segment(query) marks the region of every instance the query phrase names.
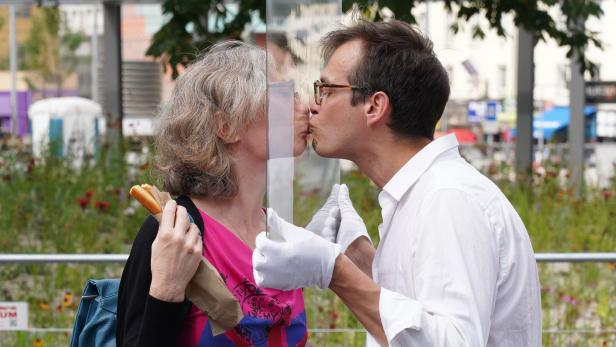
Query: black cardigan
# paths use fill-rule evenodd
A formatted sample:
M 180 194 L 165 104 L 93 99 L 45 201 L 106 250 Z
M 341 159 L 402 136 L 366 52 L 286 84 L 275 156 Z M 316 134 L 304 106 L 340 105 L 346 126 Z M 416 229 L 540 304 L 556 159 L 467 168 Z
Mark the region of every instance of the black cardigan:
M 191 306 L 187 300 L 182 303 L 172 303 L 159 300 L 149 295 L 149 290 L 152 278 L 151 269 L 151 247 L 158 230 L 158 222 L 150 215 L 142 225 L 134 242 L 128 259 L 123 271 L 119 290 L 117 320 L 116 341 L 117 347 L 138 347 L 145 346 L 152 347 L 159 346 L 169 347 L 178 345 L 180 333 L 187 314 Z M 185 207 L 203 235 L 203 222 L 197 208 L 187 196 L 181 196 L 176 199 L 178 204 Z

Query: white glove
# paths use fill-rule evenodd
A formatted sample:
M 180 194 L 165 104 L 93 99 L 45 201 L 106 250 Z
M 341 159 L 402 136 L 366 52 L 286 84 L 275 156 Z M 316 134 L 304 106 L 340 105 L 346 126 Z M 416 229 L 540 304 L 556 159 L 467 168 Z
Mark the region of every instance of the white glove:
M 336 236 L 340 221 L 340 215 L 338 205 L 338 194 L 340 186 L 339 184 L 334 184 L 327 200 L 323 206 L 314 215 L 306 227 L 307 230 L 311 231 L 329 241 L 335 244 L 336 240 Z
M 340 246 L 330 242 L 307 230 L 293 225 L 283 220 L 272 210 L 268 208 L 268 230 L 279 237 L 283 241 L 274 241 L 269 239 L 263 231 L 256 237 L 256 247 L 252 255 L 253 271 L 256 284 L 260 287 L 287 290 L 308 287 L 316 285 L 322 289 L 328 288 L 331 280 L 336 259 L 341 252 Z
M 346 184 L 341 184 L 338 195 L 338 205 L 340 209 L 341 220 L 337 235 L 336 242 L 338 244 L 342 247 L 342 252 L 346 251 L 350 244 L 358 238 L 364 236 L 371 242 L 370 238 L 365 225 L 362 219 L 356 211 L 349 196 L 349 191 Z

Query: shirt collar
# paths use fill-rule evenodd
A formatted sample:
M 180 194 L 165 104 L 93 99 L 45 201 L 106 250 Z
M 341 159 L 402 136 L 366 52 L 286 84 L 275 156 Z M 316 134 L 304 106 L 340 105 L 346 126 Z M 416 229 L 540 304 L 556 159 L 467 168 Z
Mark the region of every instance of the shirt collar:
M 454 133 L 441 137 L 431 142 L 423 148 L 416 154 L 405 164 L 396 173 L 386 184 L 382 190 L 399 202 L 402 197 L 415 183 L 421 176 L 431 165 L 437 157 L 451 149 L 458 147 L 458 142 Z

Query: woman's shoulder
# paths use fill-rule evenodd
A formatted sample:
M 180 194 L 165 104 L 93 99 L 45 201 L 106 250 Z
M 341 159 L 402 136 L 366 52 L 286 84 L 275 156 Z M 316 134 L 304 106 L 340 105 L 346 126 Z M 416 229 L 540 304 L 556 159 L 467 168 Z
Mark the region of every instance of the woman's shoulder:
M 142 245 L 145 246 L 150 247 L 156 237 L 158 230 L 159 223 L 154 217 L 150 215 L 145 220 L 142 224 L 139 230 L 133 243 L 133 250 L 136 246 L 138 247 Z

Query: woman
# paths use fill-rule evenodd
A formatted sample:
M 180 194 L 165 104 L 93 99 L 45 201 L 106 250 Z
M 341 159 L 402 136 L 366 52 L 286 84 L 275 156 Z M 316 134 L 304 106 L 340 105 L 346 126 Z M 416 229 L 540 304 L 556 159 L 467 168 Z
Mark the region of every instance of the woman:
M 307 338 L 306 320 L 302 290 L 285 291 L 257 288 L 253 276 L 251 259 L 257 234 L 265 229 L 265 215 L 262 204 L 265 191 L 267 154 L 265 105 L 267 80 L 265 50 L 241 42 L 227 41 L 216 45 L 194 63 L 178 78 L 170 99 L 162 113 L 160 127 L 156 140 L 157 152 L 157 165 L 164 181 L 164 189 L 179 197 L 165 206 L 160 226 L 151 216 L 146 220 L 137 236 L 122 276 L 119 296 L 117 342 L 120 346 L 304 346 Z M 213 336 L 206 315 L 185 300 L 184 291 L 203 254 L 220 273 L 227 286 L 240 302 L 245 317 L 235 328 L 217 336 Z M 296 156 L 305 150 L 308 127 L 307 110 L 296 104 L 294 150 Z M 189 225 L 188 214 L 192 216 L 195 222 Z M 199 229 L 203 230 L 203 243 L 199 235 Z

